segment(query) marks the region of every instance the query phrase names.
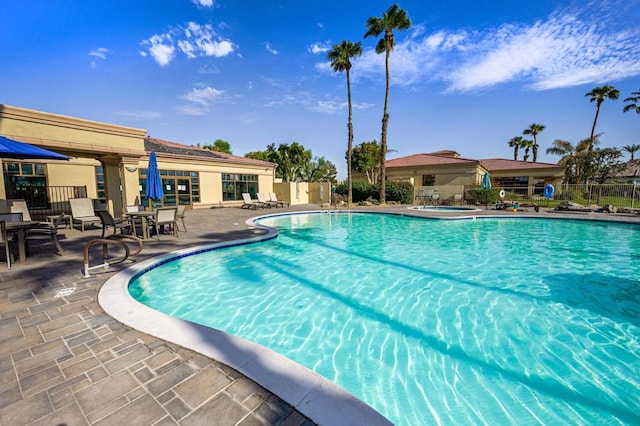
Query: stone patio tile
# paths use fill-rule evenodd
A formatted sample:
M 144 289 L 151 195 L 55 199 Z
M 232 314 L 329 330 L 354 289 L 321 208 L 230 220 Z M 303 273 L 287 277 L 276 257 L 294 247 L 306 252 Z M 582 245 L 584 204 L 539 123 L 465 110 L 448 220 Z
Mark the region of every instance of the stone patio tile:
M 67 355 L 72 355 L 69 349 L 65 346 L 58 346 L 46 352 L 44 352 L 22 360 L 16 363 L 16 370 L 20 376 L 27 374 L 33 370 L 38 369 L 47 364 L 56 361 L 60 358 Z
M 81 406 L 85 412 L 90 413 L 94 411 L 101 406 L 109 403 L 131 391 L 138 386 L 134 378 L 126 371 L 122 371 L 77 392 L 76 396 Z
M 41 301 L 39 304 L 29 307 L 29 311 L 32 313 L 37 313 L 45 311 L 61 305 L 67 303 L 61 298 L 57 298 L 45 301 Z
M 61 383 L 57 385 L 53 386 L 48 389 L 48 392 L 50 396 L 70 388 L 77 388 L 77 385 L 83 383 L 84 381 L 87 386 L 89 384 L 89 380 L 85 374 L 81 374 L 72 378 L 65 380 Z
M 166 416 L 157 422 L 152 425 L 153 426 L 174 426 L 179 424 L 168 415 Z
M 263 400 L 267 399 L 270 393 L 263 388 L 263 387 L 243 376 L 238 379 L 232 383 L 226 391 L 235 399 L 240 402 L 243 402 L 251 396 L 255 394 L 259 395 Z
M 142 345 L 143 344 L 136 339 L 131 340 L 127 341 L 116 346 L 111 349 L 116 355 L 123 355 L 136 349 L 136 346 Z
M 0 409 L 11 404 L 15 403 L 20 400 L 22 397 L 19 385 L 16 379 L 15 381 L 4 384 L 0 387 Z
M 89 378 L 93 383 L 97 382 L 101 380 L 109 375 L 108 371 L 102 366 L 99 366 L 87 372 L 87 375 Z
M 115 346 L 119 341 L 117 337 L 110 336 L 105 339 L 87 346 L 94 354 L 98 354 L 106 350 L 108 350 Z
M 32 334 L 34 335 L 24 336 L 18 335 L 13 338 L 0 342 L 0 357 L 4 357 L 16 352 L 22 349 L 27 349 L 40 343 L 44 341 L 41 335 Z
M 215 419 L 216 426 L 234 426 L 239 419 L 243 419 L 249 412 L 240 405 L 235 402 L 226 393 L 220 393 L 211 399 L 187 416 L 180 422 L 182 426 L 198 426 L 211 423 Z
M 51 331 L 43 333 L 46 340 L 51 340 L 60 337 L 67 336 L 74 333 L 87 329 L 87 325 L 83 322 L 79 322 L 62 328 L 52 329 Z
M 49 318 L 46 313 L 42 312 L 42 313 L 35 314 L 29 313 L 25 316 L 19 319 L 22 328 L 26 328 L 30 327 L 49 321 Z
M 67 344 L 71 348 L 83 344 L 90 342 L 93 340 L 98 338 L 95 333 L 91 330 L 84 330 L 69 336 L 65 336 L 64 339 Z
M 194 372 L 195 371 L 199 370 L 190 365 L 192 364 L 186 363 L 183 359 L 179 358 L 176 358 L 168 363 L 163 365 L 155 370 L 155 374 L 160 375 L 162 375 L 167 372 L 173 369 L 184 362 L 186 364 L 193 368 Z
M 83 323 L 83 320 L 76 314 L 73 314 L 51 320 L 50 321 L 39 326 L 40 329 L 43 333 L 47 333 L 53 330 L 61 329 L 71 325 L 76 324 Z
M 53 339 L 55 340 L 45 342 L 31 347 L 30 349 L 33 355 L 37 355 L 65 345 L 63 339 Z
M 155 377 L 156 377 L 151 371 L 149 368 L 145 367 L 142 368 L 134 372 L 134 376 L 143 384 L 149 381 Z
M 158 377 L 150 382 L 146 385 L 152 395 L 157 396 L 176 385 L 195 373 L 194 369 L 184 363 L 163 375 Z
M 16 363 L 22 360 L 29 358 L 33 355 L 31 351 L 31 349 L 26 349 L 19 351 L 12 354 L 11 358 Z
M 221 372 L 213 367 L 209 367 L 201 371 L 197 374 L 189 378 L 174 388 L 174 390 L 188 405 L 194 408 L 202 404 L 203 402 L 222 390 L 230 384 L 231 380 Z
M 19 380 L 22 391 L 25 396 L 29 396 L 47 389 L 64 381 L 64 377 L 58 366 L 55 364 L 48 367 L 37 370 L 31 374 Z
M 140 343 L 136 350 L 125 355 L 117 357 L 111 361 L 105 363 L 105 368 L 112 374 L 121 370 L 128 368 L 134 364 L 148 357 L 150 353 L 146 347 Z
M 97 366 L 101 365 L 100 361 L 96 357 L 92 357 L 76 362 L 72 364 L 66 364 L 62 367 L 62 371 L 67 378 L 71 378 L 81 374 L 83 374 Z
M 125 396 L 122 396 L 111 402 L 110 403 L 100 407 L 95 411 L 86 415 L 90 423 L 94 424 L 98 421 L 110 415 L 125 406 L 130 402 Z
M 184 403 L 180 398 L 174 398 L 165 404 L 164 403 L 164 407 L 174 419 L 179 420 L 181 419 L 191 412 L 191 408 Z
M 172 352 L 169 351 L 164 348 L 161 348 L 154 351 L 154 355 L 145 361 L 145 363 L 150 369 L 154 370 L 161 366 L 162 366 L 172 361 L 179 357 Z
M 69 426 L 82 425 L 87 425 L 88 423 L 77 403 L 75 401 L 39 419 L 29 426 L 40 426 L 63 425 Z
M 283 422 L 281 426 L 299 426 L 303 425 L 305 421 L 307 421 L 308 420 L 297 411 L 295 409 Z M 309 421 L 309 426 L 311 426 L 311 424 Z
M 45 392 L 41 392 L 31 397 L 21 400 L 5 407 L 0 412 L 0 425 L 10 425 L 8 426 L 17 425 L 28 424 L 52 412 L 53 408 Z
M 54 393 L 48 392 L 49 397 L 52 404 L 53 404 L 54 410 L 57 410 L 65 406 L 76 402 L 73 391 L 67 388 Z
M 132 402 L 96 423 L 96 426 L 101 425 L 110 425 L 127 423 L 133 425 L 146 425 L 151 424 L 161 419 L 166 415 L 166 411 L 149 395 L 146 395 Z

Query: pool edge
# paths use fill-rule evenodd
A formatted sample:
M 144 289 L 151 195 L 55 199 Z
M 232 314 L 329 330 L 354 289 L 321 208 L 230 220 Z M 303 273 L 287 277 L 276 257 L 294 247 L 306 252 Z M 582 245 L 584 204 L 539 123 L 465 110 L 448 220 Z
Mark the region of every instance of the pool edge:
M 328 424 L 355 425 L 393 425 L 390 421 L 370 406 L 341 387 L 307 368 L 272 350 L 237 336 L 215 329 L 174 317 L 155 310 L 135 300 L 128 292 L 129 282 L 137 275 L 159 264 L 203 251 L 267 240 L 277 236 L 277 230 L 254 222 L 260 218 L 273 215 L 266 215 L 248 219 L 246 224 L 267 230 L 267 234 L 249 238 L 199 246 L 155 256 L 121 271 L 105 282 L 98 293 L 98 303 L 106 313 L 118 321 L 136 330 L 181 346 L 216 360 L 233 368 L 280 397 L 308 418 L 320 425 Z M 296 214 L 318 212 L 296 212 Z

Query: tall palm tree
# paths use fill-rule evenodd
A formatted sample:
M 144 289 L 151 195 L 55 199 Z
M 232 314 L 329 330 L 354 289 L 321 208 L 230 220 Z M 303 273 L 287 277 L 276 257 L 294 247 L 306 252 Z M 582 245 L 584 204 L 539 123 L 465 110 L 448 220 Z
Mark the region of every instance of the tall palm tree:
M 389 116 L 388 113 L 388 103 L 390 87 L 389 57 L 395 46 L 394 35 L 393 30 L 407 30 L 411 25 L 411 21 L 406 11 L 400 8 L 398 4 L 394 4 L 380 17 L 371 17 L 367 20 L 366 25 L 367 30 L 364 36 L 366 38 L 370 36 L 377 37 L 384 33 L 384 35 L 379 41 L 375 49 L 377 54 L 385 53 L 386 87 L 382 124 L 381 141 L 380 193 L 380 201 L 383 205 L 386 201 L 386 171 L 385 166 L 387 150 L 387 129 Z
M 533 136 L 533 143 L 532 147 L 533 153 L 533 163 L 537 162 L 538 150 L 537 135 L 545 129 L 545 125 L 533 123 L 529 127 L 523 131 L 524 136 L 529 134 Z
M 546 149 L 547 154 L 562 156 L 558 163 L 559 164 L 565 166 L 565 182 L 570 183 L 580 183 L 582 179 L 582 167 L 583 161 L 580 160 L 587 154 L 592 138 L 587 138 L 580 141 L 574 145 L 568 141 L 558 139 L 553 142 L 551 147 Z M 598 144 L 598 137 L 601 135 L 596 135 L 594 143 Z
M 624 102 L 629 104 L 623 108 L 623 112 L 629 112 L 627 111 L 635 110 L 636 113 L 640 114 L 640 91 L 630 93 L 636 96 L 634 96 L 624 99 Z
M 520 144 L 520 148 L 524 148 L 525 150 L 523 158 L 523 161 L 527 161 L 529 157 L 529 152 L 532 146 L 533 146 L 533 142 L 534 141 L 530 140 L 523 139 L 521 143 Z
M 348 207 L 350 208 L 352 204 L 352 151 L 353 137 L 352 114 L 352 105 L 350 83 L 350 70 L 352 66 L 351 59 L 360 56 L 362 52 L 361 42 L 354 43 L 344 39 L 340 45 L 333 45 L 333 49 L 328 52 L 327 57 L 334 71 L 339 72 L 346 71 L 348 104 L 348 137 L 347 160 L 348 182 Z
M 595 130 L 598 117 L 601 106 L 605 99 L 609 99 L 614 100 L 618 99 L 620 95 L 620 91 L 609 85 L 605 85 L 601 87 L 596 87 L 584 96 L 590 97 L 590 102 L 596 102 L 597 109 L 592 128 L 591 132 L 590 137 L 592 141 L 589 146 L 589 152 L 593 151 L 593 141 L 595 134 Z
M 508 146 L 514 148 L 514 160 L 518 161 L 518 157 L 519 149 L 523 140 L 523 136 L 516 136 L 518 137 L 514 137 L 508 142 Z
M 630 161 L 634 161 L 635 153 L 636 152 L 639 150 L 640 150 L 640 145 L 634 144 L 630 145 L 626 145 L 622 147 L 623 150 L 630 153 Z

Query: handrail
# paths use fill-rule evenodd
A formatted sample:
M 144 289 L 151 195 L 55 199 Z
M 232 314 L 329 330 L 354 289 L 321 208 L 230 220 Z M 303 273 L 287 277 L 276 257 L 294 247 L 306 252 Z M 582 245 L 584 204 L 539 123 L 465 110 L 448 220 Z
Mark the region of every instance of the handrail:
M 111 235 L 105 238 L 93 239 L 87 242 L 84 246 L 84 277 L 86 278 L 90 277 L 89 271 L 98 268 L 103 268 L 123 262 L 131 256 L 135 256 L 141 252 L 143 248 L 143 240 L 134 236 L 116 234 L 118 235 Z M 89 267 L 89 251 L 90 247 L 97 244 L 102 244 L 103 252 L 103 263 L 99 265 Z M 108 259 L 108 245 L 116 245 L 122 247 L 124 250 L 124 255 L 113 259 Z M 138 243 L 138 249 L 133 253 L 131 253 L 128 245 L 122 241 L 124 239 L 129 239 Z

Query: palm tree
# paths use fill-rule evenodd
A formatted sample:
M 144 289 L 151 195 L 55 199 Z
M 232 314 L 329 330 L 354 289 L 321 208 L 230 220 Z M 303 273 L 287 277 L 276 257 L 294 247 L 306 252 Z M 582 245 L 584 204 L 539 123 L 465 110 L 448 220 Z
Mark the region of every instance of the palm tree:
M 523 157 L 523 161 L 527 161 L 529 157 L 529 153 L 530 149 L 533 145 L 533 141 L 531 140 L 529 140 L 523 139 L 521 143 L 520 144 L 520 148 L 524 148 L 525 150 L 524 156 Z
M 395 44 L 393 30 L 407 30 L 411 25 L 411 21 L 406 11 L 400 8 L 398 4 L 394 4 L 385 12 L 381 18 L 377 17 L 371 17 L 367 20 L 366 25 L 367 30 L 364 36 L 366 38 L 370 36 L 377 37 L 383 33 L 385 34 L 379 41 L 375 49 L 377 54 L 385 53 L 386 87 L 382 124 L 381 141 L 380 193 L 380 201 L 383 205 L 386 201 L 386 172 L 385 167 L 387 148 L 388 106 L 390 84 L 389 61 L 390 53 L 394 50 Z
M 589 152 L 588 150 L 592 140 L 592 138 L 587 138 L 580 141 L 575 145 L 570 142 L 565 140 L 557 139 L 553 142 L 551 147 L 546 149 L 547 154 L 562 156 L 558 163 L 559 164 L 565 166 L 565 182 L 570 183 L 580 183 L 582 179 L 582 167 L 583 161 L 580 160 Z M 594 145 L 599 143 L 598 139 L 600 135 L 596 135 L 595 138 Z
M 634 96 L 624 99 L 624 102 L 630 103 L 623 108 L 623 112 L 629 112 L 627 111 L 635 110 L 636 113 L 640 114 L 640 91 L 630 93 L 636 96 Z
M 635 153 L 636 152 L 639 150 L 640 150 L 640 145 L 634 144 L 630 145 L 626 145 L 622 147 L 623 150 L 630 153 L 630 161 L 634 161 Z
M 352 107 L 350 83 L 350 70 L 352 66 L 351 59 L 360 56 L 362 52 L 361 42 L 354 43 L 350 41 L 343 40 L 341 44 L 333 46 L 332 50 L 328 52 L 327 57 L 334 71 L 339 72 L 346 71 L 348 104 L 348 137 L 347 160 L 348 182 L 348 207 L 350 208 L 352 204 L 352 149 L 353 137 L 352 114 Z
M 514 149 L 514 160 L 518 161 L 518 152 L 520 147 L 523 140 L 523 136 L 516 136 L 518 137 L 513 137 L 508 143 L 509 147 L 513 147 Z
M 589 93 L 585 94 L 585 96 L 590 97 L 590 102 L 596 102 L 597 109 L 592 128 L 590 137 L 592 141 L 589 146 L 589 151 L 591 152 L 593 148 L 593 140 L 594 138 L 596 125 L 601 105 L 607 99 L 615 100 L 619 98 L 620 94 L 620 91 L 609 85 L 603 85 L 605 86 L 593 88 Z
M 533 143 L 532 147 L 533 151 L 533 163 L 537 162 L 538 150 L 537 138 L 537 134 L 538 134 L 544 130 L 546 126 L 539 124 L 534 123 L 529 126 L 529 128 L 525 129 L 523 132 L 524 135 L 529 135 L 530 133 L 533 137 Z

